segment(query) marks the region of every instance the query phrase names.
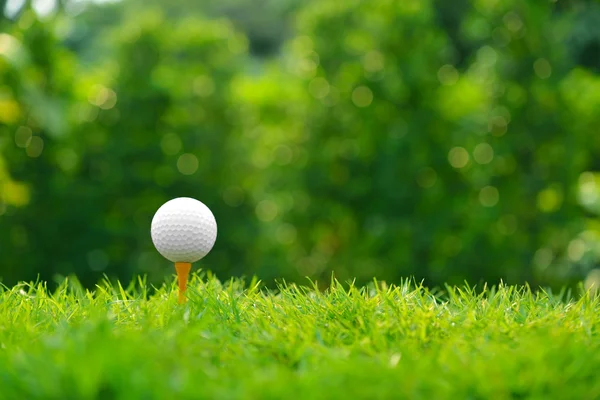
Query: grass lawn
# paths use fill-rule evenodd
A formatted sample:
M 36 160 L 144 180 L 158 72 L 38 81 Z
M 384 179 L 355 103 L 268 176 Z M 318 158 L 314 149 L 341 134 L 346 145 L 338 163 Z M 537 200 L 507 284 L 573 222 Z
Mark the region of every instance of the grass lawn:
M 276 292 L 262 291 L 256 283 L 220 282 L 215 279 L 195 276 L 190 284 L 188 304 L 178 306 L 175 285 L 165 285 L 150 296 L 142 283 L 130 290 L 104 285 L 89 293 L 67 283 L 54 293 L 48 293 L 43 284 L 5 288 L 0 295 L 0 399 L 299 399 L 368 399 L 399 398 L 422 399 L 506 399 L 513 398 L 600 399 L 600 298 L 585 294 L 570 298 L 508 285 L 485 290 L 480 295 L 470 288 L 448 288 L 436 294 L 408 282 L 397 286 L 371 285 L 361 289 L 336 283 L 326 292 L 289 285 Z

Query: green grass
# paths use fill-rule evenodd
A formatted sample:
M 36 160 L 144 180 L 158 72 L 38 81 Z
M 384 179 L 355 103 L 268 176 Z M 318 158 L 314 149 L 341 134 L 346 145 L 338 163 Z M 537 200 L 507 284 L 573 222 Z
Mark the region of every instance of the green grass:
M 423 287 L 406 282 L 398 286 L 372 285 L 362 288 L 335 283 L 325 292 L 289 285 L 272 292 L 261 290 L 255 282 L 245 285 L 237 281 L 222 283 L 213 278 L 193 277 L 187 305 L 177 305 L 175 286 L 168 284 L 149 295 L 143 283 L 130 290 L 103 284 L 92 293 L 67 283 L 51 294 L 40 284 L 5 288 L 0 295 L 0 399 L 277 399 L 375 399 L 382 398 L 441 399 L 530 398 L 543 399 L 600 399 L 600 298 L 591 295 L 559 296 L 522 287 L 502 286 L 477 292 L 469 288 L 449 288 L 434 294 Z

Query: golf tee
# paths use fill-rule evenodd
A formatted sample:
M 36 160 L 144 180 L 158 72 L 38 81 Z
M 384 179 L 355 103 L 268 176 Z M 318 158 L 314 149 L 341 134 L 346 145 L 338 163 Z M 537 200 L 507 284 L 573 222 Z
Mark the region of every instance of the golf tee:
M 176 262 L 175 267 L 177 275 L 179 291 L 179 303 L 182 304 L 186 302 L 185 291 L 186 293 L 188 277 L 191 269 L 191 263 L 183 262 Z

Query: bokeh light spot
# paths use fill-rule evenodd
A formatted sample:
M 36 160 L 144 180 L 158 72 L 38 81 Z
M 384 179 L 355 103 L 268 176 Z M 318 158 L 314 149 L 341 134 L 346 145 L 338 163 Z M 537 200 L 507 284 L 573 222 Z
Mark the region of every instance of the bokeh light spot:
M 313 41 L 311 37 L 306 35 L 302 35 L 292 39 L 291 46 L 294 51 L 305 55 L 309 53 L 313 50 L 313 45 L 314 47 Z
M 215 84 L 212 78 L 206 75 L 200 75 L 194 79 L 192 86 L 194 94 L 195 94 L 201 97 L 209 97 L 214 93 L 215 89 Z
M 36 158 L 40 156 L 43 150 L 44 146 L 44 142 L 42 138 L 38 136 L 33 136 L 29 142 L 29 144 L 26 149 L 26 153 L 29 157 Z
M 328 106 L 326 107 L 331 107 L 335 105 L 339 102 L 340 95 L 339 91 L 336 87 L 332 86 L 330 86 L 328 95 L 321 99 L 323 105 Z
M 11 124 L 16 123 L 20 118 L 22 114 L 21 109 L 18 102 L 10 98 L 2 98 L 2 93 L 0 93 L 0 123 Z
M 81 104 L 77 109 L 77 118 L 82 122 L 91 122 L 95 121 L 98 116 L 99 112 L 99 108 L 86 104 Z
M 192 175 L 197 171 L 199 164 L 197 157 L 193 154 L 189 153 L 185 153 L 178 158 L 177 165 L 179 172 L 185 175 Z
M 507 131 L 508 122 L 506 118 L 502 116 L 494 116 L 489 119 L 488 125 L 488 129 L 491 134 L 498 137 L 503 136 Z
M 481 204 L 485 207 L 493 207 L 498 203 L 499 199 L 499 192 L 497 188 L 493 186 L 486 186 L 480 190 L 479 195 L 479 200 Z
M 99 105 L 98 105 L 100 109 L 107 110 L 111 109 L 116 105 L 117 101 L 117 96 L 115 92 L 111 89 L 106 88 L 102 95 L 101 101 Z
M 538 193 L 537 198 L 537 206 L 540 211 L 547 213 L 551 213 L 559 210 L 562 204 L 563 200 L 563 196 L 561 188 L 557 184 L 547 188 Z
M 2 196 L 2 202 L 19 207 L 23 206 L 28 204 L 30 200 L 30 191 L 28 186 L 22 183 L 15 182 L 10 180 L 4 180 L 4 181 L 0 179 L 0 192 Z
M 569 259 L 573 262 L 577 262 L 581 260 L 581 259 L 585 253 L 586 249 L 586 245 L 583 240 L 578 238 L 573 240 L 569 243 L 567 251 Z
M 476 146 L 473 152 L 473 157 L 476 162 L 480 164 L 489 164 L 493 160 L 494 156 L 494 152 L 492 146 L 487 143 L 481 143 Z
M 161 146 L 162 150 L 165 155 L 176 155 L 182 148 L 182 144 L 181 140 L 178 135 L 173 133 L 169 133 L 164 135 L 161 141 Z
M 271 149 L 266 146 L 262 146 L 255 151 L 252 156 L 252 162 L 254 166 L 260 169 L 264 169 L 269 167 L 272 163 L 275 155 Z
M 17 130 L 15 134 L 15 142 L 18 147 L 22 148 L 26 148 L 30 143 L 30 141 L 33 135 L 32 130 L 28 127 L 24 126 L 20 126 Z
M 116 104 L 117 100 L 117 96 L 115 92 L 111 89 L 101 85 L 94 85 L 91 89 L 90 93 L 88 97 L 88 101 L 92 104 L 102 109 L 107 110 L 113 108 Z
M 59 166 L 63 171 L 68 172 L 72 172 L 76 167 L 79 159 L 77 153 L 73 149 L 65 148 L 58 151 L 56 157 L 56 161 Z
M 461 147 L 453 147 L 449 152 L 448 156 L 448 160 L 451 166 L 458 169 L 463 168 L 468 164 L 469 160 L 469 154 L 465 148 Z
M 258 219 L 264 222 L 269 222 L 274 220 L 277 216 L 279 212 L 279 208 L 275 202 L 270 200 L 262 200 L 256 207 L 255 211 Z
M 320 77 L 316 77 L 310 81 L 308 88 L 310 94 L 317 99 L 321 99 L 328 95 L 330 90 L 330 86 L 326 79 Z
M 352 95 L 352 100 L 355 105 L 362 108 L 369 106 L 373 100 L 373 95 L 372 90 L 365 86 L 359 86 L 353 90 Z
M 384 69 L 384 62 L 385 60 L 383 55 L 378 51 L 372 50 L 363 56 L 363 66 L 365 70 L 371 73 L 379 72 Z
M 582 173 L 579 177 L 579 189 L 578 194 L 580 203 L 585 206 L 589 207 L 593 207 L 600 202 L 600 185 L 597 183 L 600 182 L 600 173 L 597 179 L 595 174 L 591 172 L 587 171 Z
M 21 48 L 21 44 L 14 36 L 4 33 L 0 33 L 0 55 L 6 56 L 10 59 L 16 58 L 18 53 Z
M 544 59 L 545 58 L 540 58 L 534 62 L 533 68 L 537 76 L 542 79 L 546 79 L 550 77 L 552 72 L 552 68 L 548 60 Z
M 485 66 L 490 67 L 496 63 L 497 59 L 497 52 L 490 46 L 482 46 L 477 52 L 477 58 L 478 62 Z
M 554 255 L 551 249 L 547 248 L 542 248 L 537 250 L 534 256 L 533 262 L 536 267 L 539 271 L 542 271 L 549 267 L 553 260 Z
M 596 293 L 600 292 L 600 268 L 595 268 L 597 269 L 592 269 L 588 274 L 585 280 L 584 285 L 585 289 L 592 292 Z
M 523 23 L 521 19 L 518 14 L 512 11 L 510 12 L 509 12 L 503 17 L 503 21 L 505 25 L 508 29 L 509 30 L 514 33 L 519 31 L 523 26 Z
M 449 64 L 448 64 L 441 67 L 438 71 L 438 78 L 441 84 L 447 86 L 455 85 L 459 78 L 459 74 L 455 67 Z
M 493 109 L 491 113 L 492 116 L 498 116 L 503 118 L 507 125 L 511 120 L 511 114 L 509 109 L 503 106 L 498 106 Z
M 0 12 L 3 12 L 5 16 L 13 20 L 22 9 L 25 4 L 25 0 L 7 0 L 4 7 L 4 10 L 0 9 Z M 1 54 L 1 49 L 0 52 Z
M 293 41 L 292 46 L 293 48 L 297 49 L 298 57 L 289 66 L 290 70 L 297 76 L 307 79 L 313 77 L 316 73 L 317 68 L 320 62 L 320 58 L 318 54 L 312 50 L 312 39 L 306 36 L 301 36 Z
M 53 14 L 57 7 L 57 0 L 32 0 L 32 7 L 36 14 L 42 18 L 44 18 Z

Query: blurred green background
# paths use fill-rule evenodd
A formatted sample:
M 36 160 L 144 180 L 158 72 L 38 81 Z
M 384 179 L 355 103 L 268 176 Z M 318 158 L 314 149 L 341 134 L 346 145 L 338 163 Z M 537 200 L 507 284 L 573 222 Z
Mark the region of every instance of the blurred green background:
M 594 1 L 452 0 L 204 0 L 90 2 L 82 0 L 0 0 L 0 199 L 0 276 L 5 285 L 39 278 L 52 281 L 73 273 L 89 287 L 105 275 L 127 281 L 139 273 L 156 283 L 173 273 L 172 266 L 154 250 L 148 231 L 153 214 L 164 201 L 181 196 L 197 197 L 212 209 L 220 227 L 214 251 L 197 265 L 222 277 L 256 275 L 269 284 L 278 279 L 305 282 L 306 276 L 326 283 L 332 272 L 340 279 L 397 281 L 411 275 L 427 284 L 499 282 L 552 286 L 600 281 L 600 4 Z

